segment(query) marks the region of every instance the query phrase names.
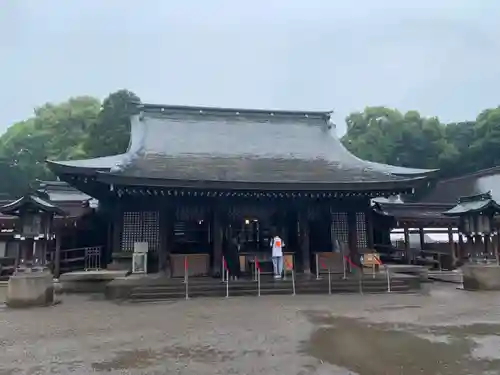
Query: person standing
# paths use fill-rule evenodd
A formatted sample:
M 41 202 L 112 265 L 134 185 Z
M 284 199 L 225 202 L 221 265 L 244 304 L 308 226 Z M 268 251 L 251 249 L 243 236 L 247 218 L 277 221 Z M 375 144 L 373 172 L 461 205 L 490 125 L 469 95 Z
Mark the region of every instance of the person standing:
M 274 274 L 274 278 L 278 279 L 282 277 L 283 267 L 283 248 L 285 245 L 282 239 L 276 234 L 271 240 L 272 258 Z

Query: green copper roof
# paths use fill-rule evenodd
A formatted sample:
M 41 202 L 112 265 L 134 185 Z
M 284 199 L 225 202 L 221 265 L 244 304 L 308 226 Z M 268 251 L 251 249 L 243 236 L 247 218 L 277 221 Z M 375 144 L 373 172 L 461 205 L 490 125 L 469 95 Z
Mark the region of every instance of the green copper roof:
M 491 211 L 500 212 L 500 206 L 492 197 L 490 192 L 489 192 L 476 195 L 463 197 L 459 198 L 458 204 L 449 210 L 444 212 L 443 215 L 454 216 L 458 216 L 463 215 L 469 213 L 481 213 L 487 211 Z

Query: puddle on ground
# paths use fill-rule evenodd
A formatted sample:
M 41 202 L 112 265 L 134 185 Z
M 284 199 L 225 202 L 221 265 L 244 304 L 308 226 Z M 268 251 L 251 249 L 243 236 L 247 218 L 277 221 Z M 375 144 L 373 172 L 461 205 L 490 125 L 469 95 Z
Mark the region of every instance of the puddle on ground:
M 469 338 L 474 341 L 476 345 L 473 350 L 472 354 L 475 358 L 492 360 L 493 359 L 500 359 L 500 336 L 496 336 L 476 337 L 478 336 Z
M 93 371 L 106 371 L 136 369 L 143 369 L 151 366 L 162 360 L 178 359 L 189 360 L 204 363 L 218 363 L 230 360 L 234 357 L 232 352 L 226 352 L 215 349 L 209 346 L 195 346 L 189 347 L 174 346 L 170 347 L 166 347 L 160 350 L 145 349 L 121 351 L 116 352 L 114 358 L 104 361 L 91 363 Z
M 385 375 L 392 374 L 419 375 L 426 374 L 459 375 L 500 374 L 500 356 L 474 355 L 474 350 L 478 350 L 478 341 L 468 336 L 473 334 L 485 338 L 491 336 L 500 329 L 497 325 L 478 325 L 465 327 L 437 327 L 435 331 L 433 327 L 424 327 L 383 324 L 376 324 L 356 319 L 335 317 L 329 317 L 324 313 L 309 312 L 305 314 L 316 327 L 309 340 L 302 345 L 302 353 L 362 375 Z

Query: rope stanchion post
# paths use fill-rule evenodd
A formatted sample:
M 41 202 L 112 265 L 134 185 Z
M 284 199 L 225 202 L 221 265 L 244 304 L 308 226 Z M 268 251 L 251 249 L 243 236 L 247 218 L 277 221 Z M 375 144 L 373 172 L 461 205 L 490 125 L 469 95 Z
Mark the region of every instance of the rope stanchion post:
M 221 282 L 224 283 L 225 281 L 225 258 L 223 255 L 222 259 L 221 272 L 222 270 L 221 275 L 221 280 L 222 278 Z
M 187 256 L 184 256 L 184 269 L 185 281 L 184 279 L 185 287 L 185 299 L 188 300 L 189 298 L 189 285 L 188 278 L 189 280 L 188 264 L 188 260 Z
M 387 283 L 387 292 L 390 293 L 391 293 L 391 283 L 389 267 L 386 265 L 384 265 L 385 269 L 386 269 Z
M 320 278 L 320 274 L 319 270 L 320 266 L 319 261 L 319 257 L 318 253 L 315 254 L 316 266 L 316 279 L 319 280 Z
M 226 298 L 230 297 L 229 296 L 229 270 L 225 258 L 223 258 L 223 265 L 224 271 L 226 275 L 226 282 L 225 280 L 226 286 Z
M 343 262 L 343 280 L 346 280 L 347 278 L 347 263 L 344 255 L 342 258 Z
M 373 254 L 372 259 L 372 278 L 375 279 L 376 277 L 376 272 L 375 261 L 375 257 Z
M 254 258 L 254 281 L 258 281 L 258 276 L 257 272 L 258 266 L 258 260 L 256 255 Z
M 293 266 L 291 271 L 292 273 L 292 295 L 294 296 L 296 295 L 295 278 L 295 273 L 294 268 Z
M 286 274 L 288 273 L 286 272 L 289 265 L 288 266 L 288 262 L 286 258 L 287 257 L 283 257 L 283 280 L 286 281 L 287 279 Z
M 362 274 L 362 270 L 358 270 L 359 287 L 359 291 L 362 296 L 363 292 L 363 284 L 362 279 L 363 275 Z
M 330 296 L 332 293 L 331 275 L 331 268 L 329 263 L 328 268 L 328 292 Z
M 260 272 L 260 265 L 259 265 L 257 257 L 255 257 L 255 265 L 257 284 L 257 294 L 260 298 L 261 294 L 261 289 Z

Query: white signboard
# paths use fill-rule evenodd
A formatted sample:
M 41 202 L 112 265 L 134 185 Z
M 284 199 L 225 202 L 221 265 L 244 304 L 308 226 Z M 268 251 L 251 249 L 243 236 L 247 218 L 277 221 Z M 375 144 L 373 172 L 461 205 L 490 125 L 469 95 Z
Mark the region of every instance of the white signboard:
M 148 253 L 148 242 L 135 242 L 134 245 L 134 253 Z
M 138 253 L 133 253 L 132 262 L 132 273 L 137 274 L 143 274 L 147 273 L 147 252 L 136 252 Z

